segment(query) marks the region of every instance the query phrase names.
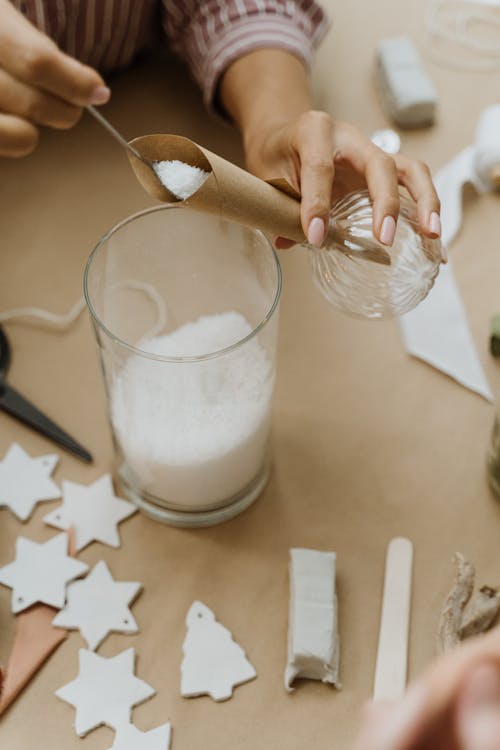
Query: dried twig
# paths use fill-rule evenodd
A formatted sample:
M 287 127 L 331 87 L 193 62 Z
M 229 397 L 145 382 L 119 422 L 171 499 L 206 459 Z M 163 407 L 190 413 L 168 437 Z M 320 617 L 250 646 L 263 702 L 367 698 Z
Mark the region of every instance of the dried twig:
M 500 594 L 497 588 L 487 586 L 483 586 L 475 595 L 472 599 L 469 606 L 463 616 L 462 623 L 459 634 L 462 639 L 487 631 L 493 623 L 497 616 L 500 610 Z
M 453 560 L 456 568 L 455 582 L 446 599 L 441 613 L 437 636 L 437 648 L 439 653 L 445 653 L 460 643 L 460 632 L 464 610 L 473 592 L 475 577 L 474 566 L 459 553 L 455 553 Z

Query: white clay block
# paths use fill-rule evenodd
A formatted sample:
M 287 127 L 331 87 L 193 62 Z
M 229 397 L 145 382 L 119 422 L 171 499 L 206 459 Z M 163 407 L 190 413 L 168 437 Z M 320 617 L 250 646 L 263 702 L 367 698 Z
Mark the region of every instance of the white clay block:
M 335 578 L 336 556 L 335 552 L 323 552 L 306 549 L 290 549 L 290 600 L 288 646 L 288 661 L 285 673 L 285 688 L 290 691 L 295 678 L 305 678 L 319 680 L 341 687 L 338 679 L 339 647 L 337 620 L 337 600 L 335 592 Z
M 434 120 L 437 101 L 437 92 L 431 80 L 425 71 L 418 53 L 410 39 L 403 37 L 396 37 L 383 40 L 378 45 L 376 57 L 376 80 L 383 102 L 388 114 L 395 123 L 403 127 L 418 127 L 431 124 Z
M 216 620 L 213 612 L 201 602 L 196 601 L 191 605 L 186 619 L 187 633 L 183 646 L 184 657 L 181 668 L 181 696 L 192 697 L 208 694 L 216 701 L 228 700 L 232 695 L 233 688 L 255 678 L 256 671 L 246 657 L 245 652 L 233 639 L 231 632 Z

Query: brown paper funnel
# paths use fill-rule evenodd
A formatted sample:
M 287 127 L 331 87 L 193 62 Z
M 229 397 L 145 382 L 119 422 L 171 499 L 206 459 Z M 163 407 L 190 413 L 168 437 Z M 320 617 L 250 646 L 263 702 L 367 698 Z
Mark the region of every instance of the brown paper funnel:
M 149 168 L 133 156 L 129 155 L 132 166 L 139 180 L 148 193 L 159 200 L 189 206 L 197 210 L 213 214 L 247 226 L 257 228 L 273 236 L 282 236 L 300 243 L 306 240 L 300 222 L 300 203 L 296 198 L 189 140 L 178 135 L 159 134 L 136 138 L 131 143 L 142 156 L 151 162 L 167 160 L 178 160 L 210 172 L 210 176 L 192 196 L 184 201 L 179 199 L 164 187 Z

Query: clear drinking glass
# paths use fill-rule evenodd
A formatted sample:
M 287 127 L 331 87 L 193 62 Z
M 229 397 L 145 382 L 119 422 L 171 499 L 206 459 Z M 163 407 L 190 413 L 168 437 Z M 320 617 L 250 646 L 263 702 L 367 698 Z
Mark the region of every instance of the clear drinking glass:
M 271 408 L 276 366 L 276 346 L 281 278 L 280 264 L 269 241 L 259 232 L 211 216 L 167 205 L 146 210 L 119 223 L 100 240 L 90 257 L 85 270 L 85 296 L 93 320 L 106 387 L 109 414 L 116 453 L 118 476 L 127 495 L 146 513 L 158 520 L 181 526 L 199 526 L 217 523 L 238 514 L 256 499 L 266 484 L 270 468 Z

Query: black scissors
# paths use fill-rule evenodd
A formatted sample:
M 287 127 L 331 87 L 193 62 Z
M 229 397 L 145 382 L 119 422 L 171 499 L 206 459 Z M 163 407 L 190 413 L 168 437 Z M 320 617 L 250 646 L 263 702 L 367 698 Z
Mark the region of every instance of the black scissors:
M 0 408 L 9 414 L 68 450 L 86 462 L 93 462 L 91 454 L 14 389 L 6 383 L 6 378 L 10 360 L 10 348 L 8 340 L 2 327 L 0 325 Z

